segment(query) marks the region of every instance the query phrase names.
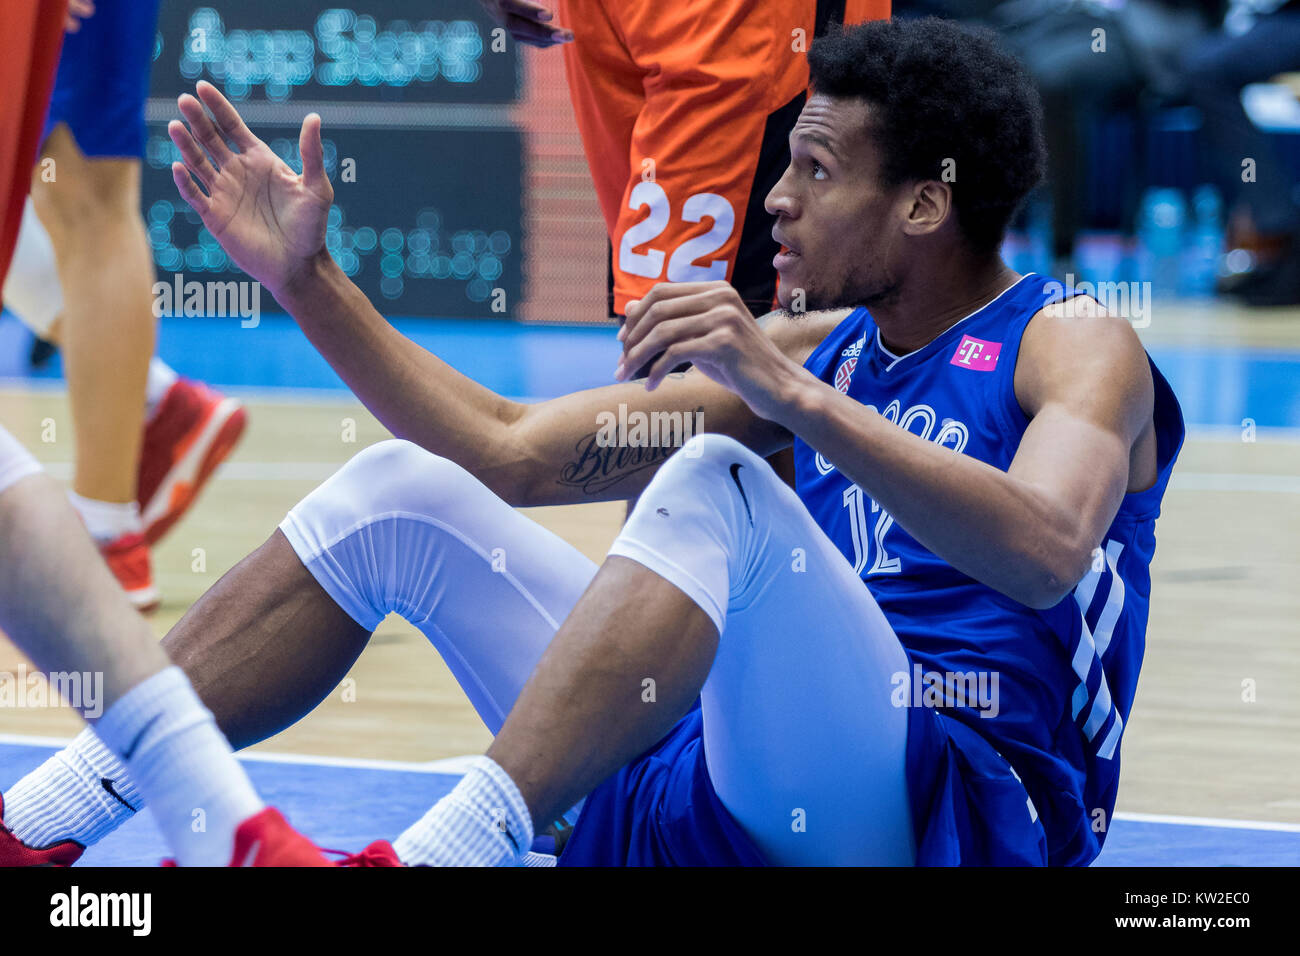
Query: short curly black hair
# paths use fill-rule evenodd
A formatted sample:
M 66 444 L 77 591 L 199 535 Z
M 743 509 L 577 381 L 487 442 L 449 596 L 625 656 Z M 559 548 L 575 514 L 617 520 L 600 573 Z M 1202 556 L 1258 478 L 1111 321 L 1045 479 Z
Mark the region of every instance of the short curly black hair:
M 861 98 L 876 112 L 871 132 L 882 153 L 882 175 L 887 186 L 928 179 L 941 180 L 948 162 L 958 225 L 971 248 L 984 253 L 997 248 L 1021 200 L 1042 180 L 1046 162 L 1040 98 L 1032 80 L 1016 58 L 1003 49 L 995 32 L 928 17 L 874 21 L 845 28 L 836 28 L 813 43 L 808 54 L 813 91 L 837 98 Z

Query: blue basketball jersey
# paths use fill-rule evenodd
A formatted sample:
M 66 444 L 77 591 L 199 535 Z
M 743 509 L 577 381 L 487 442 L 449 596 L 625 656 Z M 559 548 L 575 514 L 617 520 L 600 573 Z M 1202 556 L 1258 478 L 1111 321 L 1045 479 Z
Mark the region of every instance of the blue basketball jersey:
M 1086 864 L 1099 853 L 1111 820 L 1118 782 L 1121 738 L 1129 715 L 1144 648 L 1156 516 L 1184 434 L 1181 410 L 1167 382 L 1153 364 L 1159 478 L 1150 489 L 1127 495 L 1094 555 L 1093 567 L 1071 594 L 1046 611 L 1026 607 L 962 573 L 920 544 L 888 513 L 801 439 L 794 441 L 798 495 L 817 522 L 861 576 L 907 651 L 913 670 L 906 685 L 894 688 L 900 704 L 926 710 L 909 721 L 909 772 L 920 863 L 1033 859 L 1032 849 L 1000 854 L 962 851 L 962 842 L 981 846 L 978 818 L 995 827 L 1007 812 L 1005 786 L 992 798 L 1004 805 L 944 807 L 944 801 L 975 805 L 986 798 L 972 782 L 946 779 L 964 773 L 984 779 L 991 757 L 1001 756 L 1021 783 L 1019 812 L 1045 835 L 1047 863 Z M 805 366 L 817 376 L 913 434 L 1006 471 L 1029 423 L 1014 394 L 1013 379 L 1022 333 L 1032 317 L 1050 302 L 1069 295 L 1059 281 L 1028 274 L 990 303 L 912 353 L 896 357 L 885 348 L 867 308 L 856 308 L 814 352 Z M 936 797 L 936 738 L 949 750 L 941 789 L 961 796 Z

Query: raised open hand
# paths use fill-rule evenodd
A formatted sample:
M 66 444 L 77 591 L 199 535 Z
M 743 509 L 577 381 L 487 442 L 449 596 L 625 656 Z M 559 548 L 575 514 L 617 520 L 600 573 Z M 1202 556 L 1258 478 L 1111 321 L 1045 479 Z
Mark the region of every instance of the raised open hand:
M 205 226 L 237 265 L 276 295 L 323 250 L 333 190 L 324 169 L 319 115 L 308 114 L 301 127 L 299 146 L 304 172 L 299 175 L 249 131 L 234 107 L 211 83 L 199 82 L 196 97 L 184 93 L 177 103 L 189 127 L 175 119 L 168 124 L 168 132 L 185 161 L 172 163 L 173 178 L 183 198 L 199 214 Z M 195 178 L 202 184 L 206 194 L 195 185 Z

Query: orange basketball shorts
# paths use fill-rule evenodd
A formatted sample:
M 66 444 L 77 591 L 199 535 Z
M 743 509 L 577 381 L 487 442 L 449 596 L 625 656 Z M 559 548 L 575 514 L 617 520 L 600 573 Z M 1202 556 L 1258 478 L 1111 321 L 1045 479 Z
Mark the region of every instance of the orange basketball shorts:
M 772 221 L 762 203 L 788 165 L 788 136 L 805 99 L 808 82 L 807 49 L 813 38 L 836 22 L 855 23 L 889 16 L 889 0 L 671 0 L 561 0 L 560 21 L 575 33 L 575 41 L 564 48 L 566 72 L 577 121 L 611 242 L 611 314 L 618 314 L 659 281 L 730 280 L 756 315 L 771 309 L 777 280 L 770 261 L 779 248 L 770 236 Z

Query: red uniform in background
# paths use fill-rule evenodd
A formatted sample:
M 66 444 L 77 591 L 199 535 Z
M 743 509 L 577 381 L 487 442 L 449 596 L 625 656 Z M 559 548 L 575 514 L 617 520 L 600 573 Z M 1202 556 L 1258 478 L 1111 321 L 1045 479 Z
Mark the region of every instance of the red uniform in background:
M 65 26 L 68 0 L 26 0 L 12 3 L 7 0 L 0 7 L 0 204 L 0 281 L 7 274 L 31 181 L 32 169 L 41 142 L 45 117 L 53 87 Z
M 611 314 L 623 314 L 628 301 L 643 296 L 657 281 L 729 280 L 756 315 L 771 310 L 777 282 L 771 261 L 778 248 L 769 235 L 773 220 L 763 209 L 764 199 L 789 164 L 787 138 L 805 99 L 808 82 L 807 49 L 834 21 L 849 24 L 890 17 L 890 0 L 674 0 L 669 4 L 638 0 L 561 0 L 561 20 L 576 36 L 564 49 L 566 74 L 585 151 L 611 241 Z

